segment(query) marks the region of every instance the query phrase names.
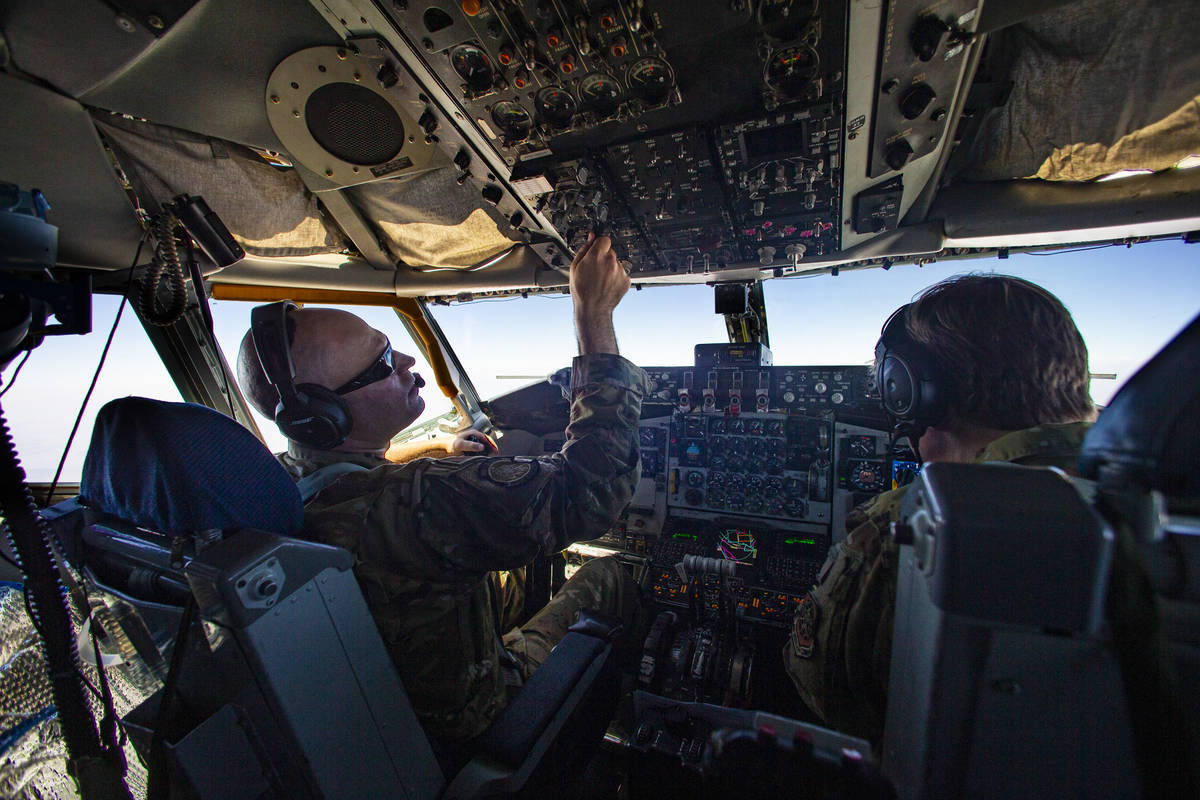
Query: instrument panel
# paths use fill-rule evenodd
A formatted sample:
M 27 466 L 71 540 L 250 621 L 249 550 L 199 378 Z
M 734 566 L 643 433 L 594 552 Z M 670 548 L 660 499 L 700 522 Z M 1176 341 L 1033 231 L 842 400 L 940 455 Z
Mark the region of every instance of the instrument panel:
M 708 273 L 738 264 L 782 265 L 840 250 L 848 4 L 798 0 L 706 0 L 698 4 L 671 0 L 432 0 L 423 4 L 393 3 L 384 9 L 413 50 L 460 108 L 458 119 L 477 128 L 509 167 L 511 185 L 575 249 L 593 232 L 614 235 L 620 254 L 634 273 Z

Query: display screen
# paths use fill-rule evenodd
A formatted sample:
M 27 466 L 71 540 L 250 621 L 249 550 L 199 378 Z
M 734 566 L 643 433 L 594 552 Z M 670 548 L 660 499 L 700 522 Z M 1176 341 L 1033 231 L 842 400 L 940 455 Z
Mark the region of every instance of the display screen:
M 778 158 L 782 155 L 794 152 L 798 142 L 803 142 L 805 137 L 803 122 L 788 124 L 760 130 L 746 131 L 743 135 L 747 159 L 753 163 Z
M 819 551 L 824 543 L 826 537 L 801 534 L 790 534 L 784 536 L 781 540 L 780 546 L 781 554 L 787 557 L 812 560 L 818 560 L 824 557 L 825 553 Z
M 757 555 L 758 551 L 756 538 L 751 531 L 739 528 L 728 528 L 721 531 L 717 545 L 720 555 L 727 560 L 745 564 L 752 564 Z

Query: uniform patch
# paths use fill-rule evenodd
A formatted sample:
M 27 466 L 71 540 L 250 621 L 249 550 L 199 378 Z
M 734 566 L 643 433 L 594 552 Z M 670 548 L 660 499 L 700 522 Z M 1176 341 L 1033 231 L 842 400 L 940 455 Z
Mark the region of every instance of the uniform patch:
M 814 653 L 819 614 L 818 607 L 810 591 L 804 596 L 798 605 L 793 621 L 792 638 L 793 647 L 797 656 L 804 658 L 811 658 Z
M 523 482 L 533 474 L 536 465 L 535 461 L 493 460 L 488 463 L 487 470 L 487 478 L 498 485 L 511 486 Z

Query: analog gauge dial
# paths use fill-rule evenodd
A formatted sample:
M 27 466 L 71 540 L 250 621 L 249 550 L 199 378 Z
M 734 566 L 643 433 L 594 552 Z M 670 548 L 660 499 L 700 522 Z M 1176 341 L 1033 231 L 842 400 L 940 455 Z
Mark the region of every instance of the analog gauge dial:
M 468 89 L 474 92 L 484 92 L 492 88 L 494 82 L 495 74 L 489 57 L 483 50 L 472 44 L 463 44 L 454 48 L 450 53 L 451 64 L 456 73 L 464 80 Z
M 772 53 L 765 68 L 764 80 L 769 86 L 787 97 L 799 97 L 817 76 L 819 65 L 819 57 L 814 49 L 806 45 L 799 45 L 778 50 Z
M 648 57 L 639 60 L 630 66 L 626 79 L 631 91 L 638 97 L 651 104 L 660 104 L 666 100 L 675 84 L 674 74 L 670 66 L 664 61 L 656 57 Z
M 560 86 L 554 85 L 541 89 L 535 97 L 535 110 L 539 119 L 554 128 L 563 128 L 569 126 L 574 115 L 578 109 L 575 99 L 567 90 Z
M 621 95 L 621 86 L 615 79 L 605 73 L 591 73 L 580 80 L 579 87 L 579 94 L 581 102 L 584 108 L 602 115 L 609 115 L 617 109 Z
M 523 141 L 530 134 L 532 127 L 532 119 L 528 111 L 519 103 L 512 101 L 503 101 L 495 105 L 492 110 L 492 120 L 501 130 L 505 138 L 511 142 Z

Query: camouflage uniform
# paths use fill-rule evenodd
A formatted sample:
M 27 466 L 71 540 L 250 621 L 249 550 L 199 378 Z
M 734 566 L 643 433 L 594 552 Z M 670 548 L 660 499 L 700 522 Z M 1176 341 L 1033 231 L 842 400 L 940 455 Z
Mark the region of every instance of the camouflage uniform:
M 320 492 L 307 506 L 303 536 L 350 550 L 356 557 L 355 573 L 387 649 L 397 667 L 416 712 L 428 732 L 451 748 L 482 732 L 507 703 L 510 692 L 541 663 L 583 606 L 631 618 L 637 598 L 631 579 L 617 563 L 607 558 L 585 565 L 542 611 L 520 629 L 512 630 L 512 614 L 520 608 L 503 580 L 489 579 L 490 572 L 520 568 L 540 553 L 559 552 L 572 542 L 602 536 L 633 497 L 638 459 L 637 424 L 646 381 L 643 371 L 617 355 L 595 354 L 575 359 L 567 442 L 560 452 L 537 457 L 461 456 L 388 464 L 377 457 L 294 449 L 281 459 L 296 477 L 336 460 L 361 463 L 371 470 L 345 475 Z
M 846 520 L 847 538 L 832 548 L 813 588 L 799 605 L 783 655 L 786 669 L 808 708 L 829 726 L 878 743 L 882 738 L 887 702 L 899 549 L 889 535 L 890 522 L 897 521 L 905 486 L 878 496 L 852 511 Z M 1044 425 L 1007 434 L 990 443 L 975 457 L 977 462 L 998 461 L 1073 469 L 1088 422 Z

